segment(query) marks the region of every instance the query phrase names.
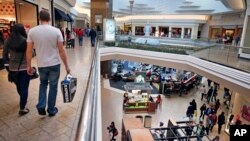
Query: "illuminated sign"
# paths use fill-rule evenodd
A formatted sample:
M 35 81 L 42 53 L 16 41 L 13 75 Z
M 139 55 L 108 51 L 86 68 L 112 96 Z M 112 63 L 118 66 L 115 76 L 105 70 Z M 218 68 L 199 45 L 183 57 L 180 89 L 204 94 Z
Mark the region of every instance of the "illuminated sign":
M 104 42 L 114 42 L 115 40 L 115 21 L 112 19 L 104 19 L 104 29 L 103 27 L 104 31 Z

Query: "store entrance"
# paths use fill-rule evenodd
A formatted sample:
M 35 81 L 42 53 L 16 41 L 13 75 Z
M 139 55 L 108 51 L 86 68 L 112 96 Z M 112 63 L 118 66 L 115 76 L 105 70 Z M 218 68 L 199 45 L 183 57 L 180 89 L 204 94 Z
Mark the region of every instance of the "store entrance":
M 14 24 L 19 23 L 23 24 L 27 32 L 30 28 L 35 26 L 38 25 L 38 6 L 29 2 L 22 0 L 1 0 L 0 7 L 0 16 L 1 14 L 0 21 L 0 69 L 3 69 L 3 63 L 2 59 L 3 55 L 2 56 L 4 40 L 5 41 L 8 38 L 11 33 L 12 28 Z

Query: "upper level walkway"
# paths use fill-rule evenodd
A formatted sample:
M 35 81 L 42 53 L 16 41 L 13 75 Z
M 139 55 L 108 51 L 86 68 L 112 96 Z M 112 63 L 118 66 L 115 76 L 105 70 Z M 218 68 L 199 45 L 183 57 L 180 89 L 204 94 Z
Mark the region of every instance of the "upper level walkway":
M 75 134 L 79 119 L 79 115 L 88 79 L 89 73 L 93 55 L 94 49 L 93 47 L 90 47 L 90 43 L 88 38 L 84 38 L 84 44 L 81 48 L 76 41 L 77 46 L 73 49 L 66 49 L 66 51 L 72 75 L 76 77 L 78 82 L 77 91 L 74 99 L 72 103 L 63 103 L 63 99 L 60 86 L 60 81 L 63 80 L 66 74 L 63 63 L 61 66 L 61 73 L 59 81 L 58 90 L 57 101 L 56 105 L 59 110 L 58 114 L 54 117 L 43 116 L 39 116 L 35 107 L 38 101 L 39 79 L 33 80 L 30 82 L 28 102 L 27 107 L 31 111 L 26 115 L 21 117 L 18 115 L 19 107 L 19 96 L 17 92 L 14 84 L 8 82 L 7 77 L 7 70 L 0 70 L 0 141 L 69 141 L 74 140 Z M 35 67 L 36 63 L 36 58 L 34 58 L 32 63 Z

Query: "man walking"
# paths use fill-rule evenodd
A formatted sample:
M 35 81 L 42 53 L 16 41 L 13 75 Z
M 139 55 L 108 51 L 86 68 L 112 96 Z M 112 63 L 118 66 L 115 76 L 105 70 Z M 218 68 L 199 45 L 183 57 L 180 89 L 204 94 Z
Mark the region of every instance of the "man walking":
M 91 32 L 90 30 L 89 34 L 91 41 L 91 46 L 94 47 L 95 45 L 95 40 L 97 35 L 96 31 L 92 28 L 91 27 Z
M 218 120 L 218 134 L 222 133 L 221 132 L 222 125 L 225 124 L 225 119 L 224 112 L 223 112 L 219 115 Z
M 33 46 L 36 50 L 38 70 L 40 75 L 40 77 L 39 100 L 37 105 L 36 105 L 39 115 L 46 115 L 46 111 L 45 111 L 47 99 L 47 87 L 49 83 L 48 101 L 47 110 L 49 116 L 55 116 L 58 110 L 55 106 L 56 102 L 58 82 L 60 74 L 60 57 L 63 62 L 67 73 L 71 73 L 67 61 L 67 57 L 64 50 L 63 45 L 63 38 L 60 30 L 56 28 L 49 25 L 50 18 L 50 14 L 45 10 L 41 10 L 39 14 L 40 25 L 30 29 L 27 40 L 27 47 L 26 54 L 27 66 L 28 66 L 27 70 L 28 74 L 32 74 L 32 70 L 31 63 Z

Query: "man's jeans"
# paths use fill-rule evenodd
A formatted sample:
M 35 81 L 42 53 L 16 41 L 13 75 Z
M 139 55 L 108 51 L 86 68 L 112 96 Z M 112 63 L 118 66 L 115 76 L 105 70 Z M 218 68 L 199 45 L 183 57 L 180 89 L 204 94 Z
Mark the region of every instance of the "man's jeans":
M 79 46 L 82 46 L 83 42 L 83 37 L 81 37 L 83 36 L 79 37 Z
M 20 104 L 20 109 L 24 109 L 27 103 L 28 93 L 29 84 L 30 80 L 30 76 L 28 75 L 26 70 L 22 71 L 19 71 L 17 82 L 15 82 L 17 90 L 18 93 L 20 97 L 20 101 L 19 106 Z
M 44 109 L 46 108 L 47 94 L 47 87 L 49 83 L 48 105 L 48 107 L 47 109 L 48 113 L 54 113 L 54 112 L 56 109 L 55 108 L 57 93 L 58 82 L 60 74 L 60 64 L 58 65 L 47 67 L 38 68 L 40 76 L 40 80 L 39 97 L 39 101 L 36 107 L 38 108 L 36 109 Z

